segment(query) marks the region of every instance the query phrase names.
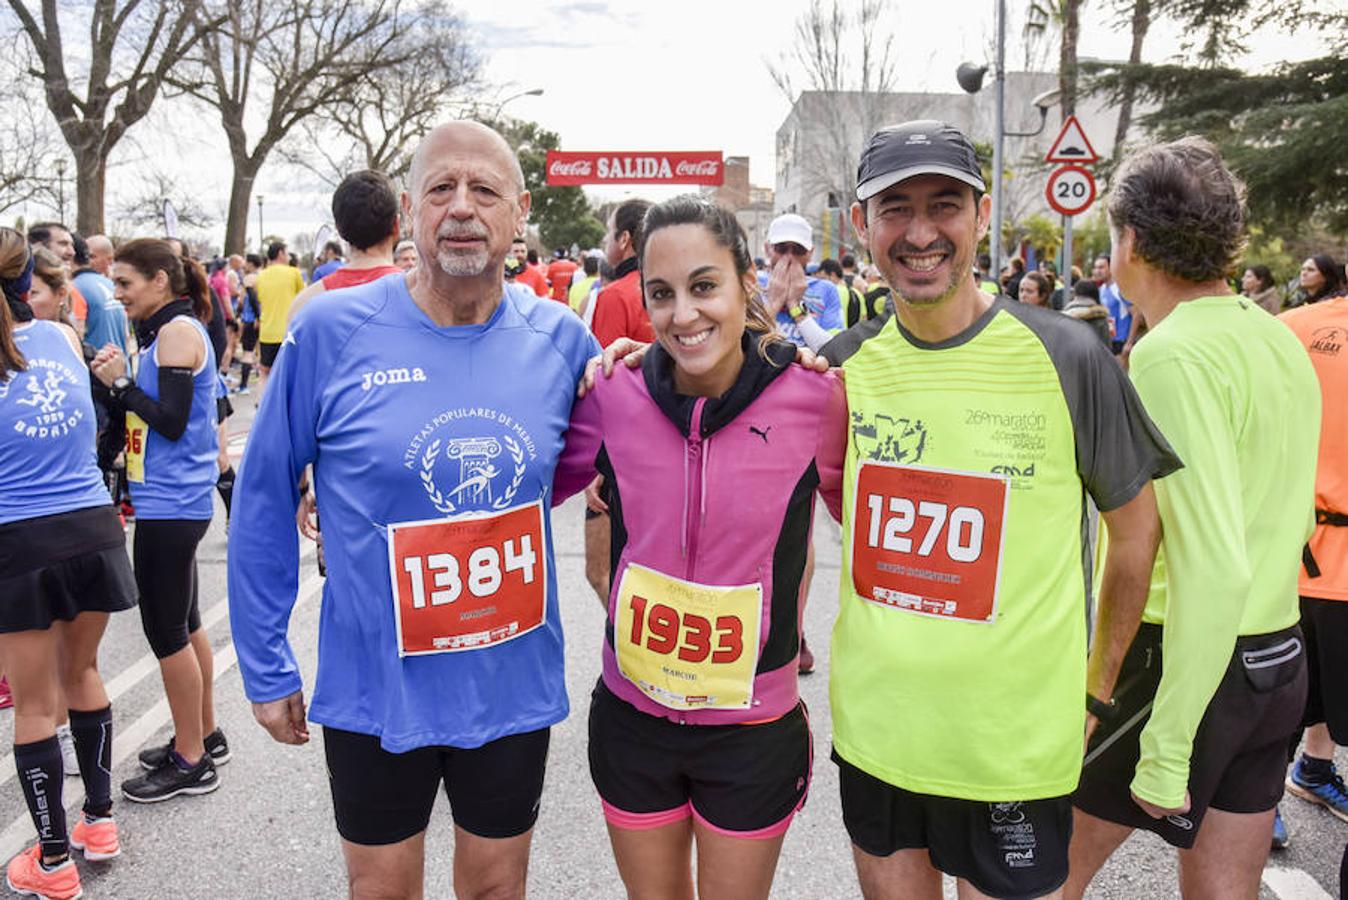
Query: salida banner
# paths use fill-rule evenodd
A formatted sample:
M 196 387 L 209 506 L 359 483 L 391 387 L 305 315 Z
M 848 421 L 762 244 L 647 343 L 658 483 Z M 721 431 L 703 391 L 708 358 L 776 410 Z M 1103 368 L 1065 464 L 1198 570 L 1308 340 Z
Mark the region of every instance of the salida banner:
M 721 185 L 725 179 L 721 152 L 673 152 L 651 151 L 616 152 L 574 152 L 553 150 L 547 154 L 547 184 L 551 186 L 570 186 L 592 184 L 616 184 L 620 183 Z

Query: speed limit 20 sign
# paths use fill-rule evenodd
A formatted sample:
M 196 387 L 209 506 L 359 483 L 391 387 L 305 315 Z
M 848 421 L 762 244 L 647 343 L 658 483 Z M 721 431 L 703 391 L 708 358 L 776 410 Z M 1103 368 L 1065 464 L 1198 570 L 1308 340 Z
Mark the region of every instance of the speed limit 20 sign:
M 1049 177 L 1046 192 L 1047 200 L 1051 207 L 1064 216 L 1074 216 L 1085 212 L 1092 204 L 1096 197 L 1096 183 L 1090 171 L 1077 165 L 1064 165 L 1054 171 Z

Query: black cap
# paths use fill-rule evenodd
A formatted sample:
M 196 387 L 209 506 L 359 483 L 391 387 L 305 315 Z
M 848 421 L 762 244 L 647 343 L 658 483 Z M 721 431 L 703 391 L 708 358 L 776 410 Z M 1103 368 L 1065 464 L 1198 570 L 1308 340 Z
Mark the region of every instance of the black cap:
M 944 175 L 958 180 L 981 192 L 987 191 L 973 145 L 963 133 L 950 124 L 935 120 L 917 120 L 883 128 L 873 135 L 862 152 L 857 178 L 857 199 L 863 201 L 908 178 L 929 174 Z

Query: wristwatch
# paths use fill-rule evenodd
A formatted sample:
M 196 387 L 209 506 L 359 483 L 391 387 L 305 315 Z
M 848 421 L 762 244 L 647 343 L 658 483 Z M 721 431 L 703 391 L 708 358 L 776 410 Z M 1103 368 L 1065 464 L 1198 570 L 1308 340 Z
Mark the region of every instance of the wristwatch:
M 801 304 L 792 305 L 788 310 L 788 314 L 793 320 L 798 322 L 800 319 L 804 318 L 807 313 L 806 308 Z
M 1108 701 L 1102 700 L 1087 692 L 1086 699 L 1087 711 L 1098 719 L 1105 721 L 1111 720 L 1117 713 L 1117 701 L 1112 698 Z
M 110 387 L 111 393 L 114 399 L 122 397 L 121 395 L 134 386 L 135 382 L 126 375 L 121 375 L 116 378 Z

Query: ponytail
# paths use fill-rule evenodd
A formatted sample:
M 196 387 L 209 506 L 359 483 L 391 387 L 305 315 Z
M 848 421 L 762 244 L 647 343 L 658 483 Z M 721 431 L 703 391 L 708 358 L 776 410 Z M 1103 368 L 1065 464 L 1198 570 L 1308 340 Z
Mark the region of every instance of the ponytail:
M 18 349 L 14 336 L 15 321 L 10 309 L 10 302 L 22 304 L 27 292 L 27 282 L 31 277 L 32 260 L 26 238 L 22 234 L 11 228 L 0 227 L 0 282 L 4 295 L 0 300 L 0 384 L 7 382 L 10 372 L 26 370 L 27 361 Z
M 214 314 L 214 305 L 210 299 L 209 280 L 202 265 L 196 260 L 184 255 L 180 260 L 184 277 L 184 295 L 191 301 L 194 314 L 202 323 L 210 323 Z

